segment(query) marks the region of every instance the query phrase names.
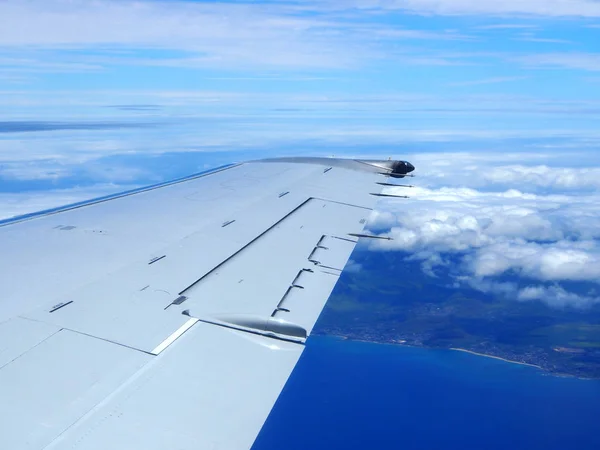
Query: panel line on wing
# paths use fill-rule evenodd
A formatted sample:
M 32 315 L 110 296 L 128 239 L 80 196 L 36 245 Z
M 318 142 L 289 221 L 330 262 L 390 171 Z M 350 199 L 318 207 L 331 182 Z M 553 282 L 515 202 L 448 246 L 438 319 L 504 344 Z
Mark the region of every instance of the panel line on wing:
M 335 270 L 340 271 L 340 272 L 344 270 L 342 269 L 341 269 L 334 267 L 323 265 L 319 264 L 318 266 L 321 268 Z
M 219 268 L 234 258 L 243 251 L 280 224 L 282 222 L 300 209 L 314 199 L 311 197 L 306 200 L 265 230 L 234 253 L 222 261 L 207 272 L 203 276 L 198 279 L 181 291 L 180 290 L 179 295 L 183 295 L 187 291 L 193 287 L 205 278 L 214 272 Z
M 0 363 L 0 370 L 22 357 L 29 351 L 37 347 L 42 344 L 53 336 L 61 331 L 61 329 L 56 329 L 44 337 L 29 348 L 3 363 Z M 18 317 L 15 319 L 24 320 L 39 323 L 44 323 L 37 321 L 33 320 L 23 317 Z
M 331 236 L 332 238 L 344 241 L 350 242 L 355 244 L 359 241 L 337 236 Z
M 112 340 L 100 337 L 99 336 L 87 333 L 70 328 L 66 327 L 61 327 L 55 332 L 57 333 L 63 330 L 85 336 L 103 341 L 112 344 L 116 345 L 136 351 L 147 354 L 152 354 L 141 349 Z M 28 320 L 48 325 L 52 325 L 46 322 L 28 317 L 24 316 L 16 316 L 20 319 Z
M 345 202 L 337 201 L 330 199 L 318 197 L 311 197 L 315 200 L 320 200 L 325 202 L 338 204 L 342 205 L 347 206 L 364 209 L 370 211 L 374 210 L 373 209 L 373 208 L 363 206 L 355 204 Z

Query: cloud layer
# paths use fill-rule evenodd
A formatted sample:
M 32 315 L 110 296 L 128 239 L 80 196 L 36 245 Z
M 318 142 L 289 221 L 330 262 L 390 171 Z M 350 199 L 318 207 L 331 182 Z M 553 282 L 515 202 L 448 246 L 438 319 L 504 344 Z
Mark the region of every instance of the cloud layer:
M 405 65 L 449 66 L 478 64 L 491 58 L 528 67 L 567 68 L 588 71 L 600 70 L 600 56 L 594 52 L 506 52 L 491 50 L 493 46 L 455 46 L 445 49 L 442 42 L 484 43 L 493 38 L 493 31 L 510 31 L 515 24 L 493 24 L 465 30 L 410 27 L 411 22 L 396 24 L 381 17 L 441 16 L 472 15 L 479 18 L 512 17 L 532 19 L 563 17 L 600 18 L 600 3 L 595 0 L 510 0 L 501 2 L 466 0 L 371 0 L 343 1 L 334 0 L 299 2 L 290 1 L 258 2 L 126 1 L 99 0 L 92 2 L 77 0 L 20 1 L 8 0 L 0 3 L 0 15 L 3 19 L 0 34 L 0 60 L 3 77 L 22 77 L 40 72 L 101 72 L 114 65 L 226 70 L 231 69 L 257 70 L 274 69 L 347 69 L 388 60 Z M 514 30 L 530 29 L 526 36 L 515 34 L 512 38 L 547 44 L 569 41 L 534 35 L 535 27 L 523 28 L 521 23 Z M 473 81 L 474 85 L 524 79 L 521 75 L 504 74 Z M 427 41 L 435 44 L 419 48 L 414 43 Z M 84 57 L 84 49 L 94 49 Z
M 478 155 L 478 171 L 465 171 L 460 182 L 463 186 L 445 186 L 444 180 L 428 173 L 425 165 L 423 183 L 432 187 L 417 187 L 410 190 L 411 199 L 406 201 L 388 200 L 380 203 L 380 212 L 375 212 L 369 226 L 394 240 L 372 242 L 371 248 L 381 250 L 399 250 L 422 262 L 424 270 L 434 277 L 436 270 L 452 265 L 451 270 L 458 284 L 465 283 L 477 289 L 502 295 L 519 300 L 541 300 L 555 306 L 583 306 L 600 301 L 599 291 L 593 289 L 588 294 L 570 291 L 564 284 L 574 282 L 600 285 L 600 197 L 597 177 L 579 176 L 600 173 L 600 168 L 574 168 L 519 165 L 503 166 L 493 162 L 484 163 L 485 155 Z M 497 186 L 514 184 L 518 173 L 521 180 L 520 189 L 490 190 L 489 179 Z M 463 165 L 470 156 L 447 155 Z M 389 188 L 390 193 L 406 195 L 408 188 Z M 471 183 L 482 186 L 477 190 L 463 185 Z M 540 189 L 553 191 L 545 194 L 531 193 Z M 568 176 L 556 176 L 557 172 Z
M 133 62 L 132 49 L 145 49 L 147 53 L 135 55 L 135 64 L 204 67 L 210 66 L 224 68 L 231 65 L 238 67 L 244 64 L 283 67 L 345 67 L 360 59 L 363 52 L 358 42 L 349 49 L 339 31 L 344 22 L 329 20 L 285 4 L 209 3 L 178 1 L 150 1 L 146 2 L 126 1 L 68 1 L 53 0 L 46 2 L 7 1 L 0 3 L 0 17 L 4 18 L 0 36 L 0 47 L 24 47 L 76 49 L 93 47 L 114 50 L 85 60 L 90 64 L 86 69 L 96 69 L 110 60 L 118 60 L 122 63 Z M 161 54 L 161 50 L 179 50 L 179 54 Z M 22 56 L 15 56 L 12 62 L 24 62 Z

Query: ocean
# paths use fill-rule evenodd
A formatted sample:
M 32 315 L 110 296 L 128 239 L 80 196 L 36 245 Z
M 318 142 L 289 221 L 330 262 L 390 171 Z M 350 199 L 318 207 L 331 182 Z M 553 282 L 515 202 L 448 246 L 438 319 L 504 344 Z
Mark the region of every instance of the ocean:
M 285 387 L 254 445 L 252 450 L 338 449 L 600 449 L 600 381 L 551 376 L 535 368 L 456 351 L 419 348 L 352 341 L 334 337 L 314 336 L 308 340 L 305 352 Z

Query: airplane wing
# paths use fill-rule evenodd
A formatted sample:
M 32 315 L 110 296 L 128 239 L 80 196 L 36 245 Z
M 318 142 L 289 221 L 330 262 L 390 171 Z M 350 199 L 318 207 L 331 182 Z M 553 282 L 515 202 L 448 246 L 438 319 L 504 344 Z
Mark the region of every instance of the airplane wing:
M 304 348 L 304 344 L 351 253 L 387 177 L 401 178 L 415 167 L 401 161 L 376 161 L 315 158 L 285 158 L 237 164 L 169 183 L 0 223 L 0 400 L 0 449 L 15 450 L 250 449 Z

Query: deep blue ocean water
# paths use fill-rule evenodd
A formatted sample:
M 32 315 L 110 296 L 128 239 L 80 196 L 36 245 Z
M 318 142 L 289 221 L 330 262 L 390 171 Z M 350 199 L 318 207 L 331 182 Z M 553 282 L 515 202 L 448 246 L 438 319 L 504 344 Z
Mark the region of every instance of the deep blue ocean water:
M 350 341 L 332 337 L 314 336 L 309 339 L 304 353 L 257 439 L 252 450 L 336 449 L 600 449 L 600 381 L 551 376 L 534 368 L 450 350 L 438 350 Z

